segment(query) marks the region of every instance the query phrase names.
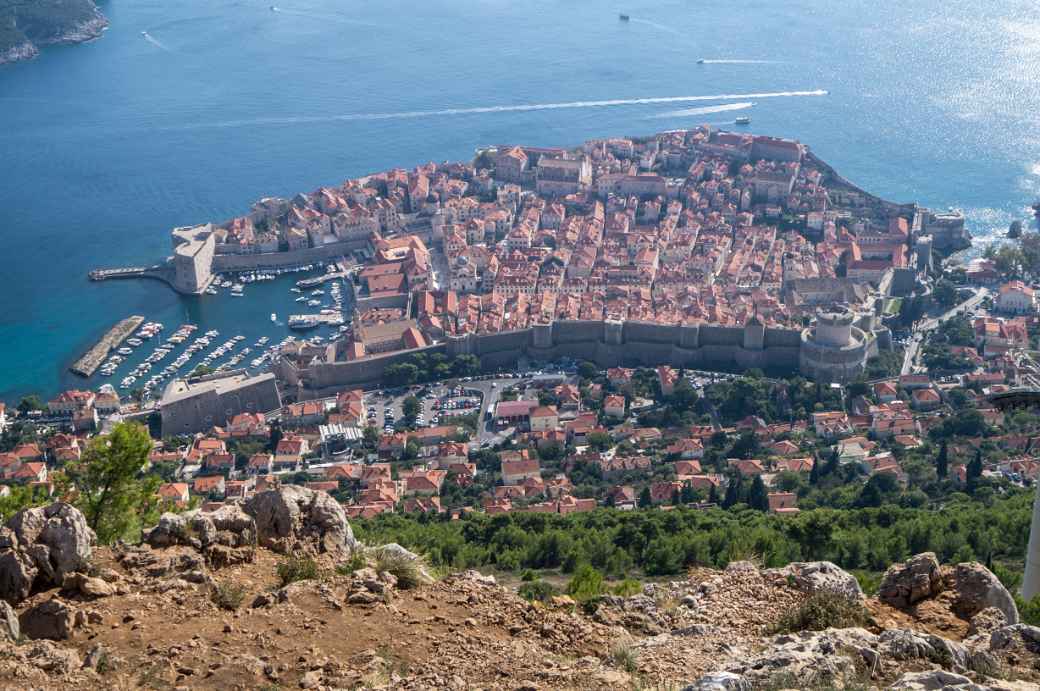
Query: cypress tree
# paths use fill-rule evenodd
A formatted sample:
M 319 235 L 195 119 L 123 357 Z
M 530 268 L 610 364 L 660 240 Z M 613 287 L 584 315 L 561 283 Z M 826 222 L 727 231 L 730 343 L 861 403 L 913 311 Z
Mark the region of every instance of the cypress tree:
M 981 450 L 977 450 L 976 454 L 972 461 L 968 464 L 966 471 L 966 481 L 968 493 L 973 494 L 977 486 L 983 470 L 983 463 Z
M 944 440 L 941 445 L 936 461 L 936 466 L 937 476 L 941 479 L 947 478 L 948 472 L 948 451 L 947 442 Z

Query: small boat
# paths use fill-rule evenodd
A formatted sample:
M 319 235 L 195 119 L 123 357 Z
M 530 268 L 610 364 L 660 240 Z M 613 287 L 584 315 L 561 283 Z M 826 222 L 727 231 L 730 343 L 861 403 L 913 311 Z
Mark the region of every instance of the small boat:
M 277 317 L 276 313 L 271 313 L 270 318 L 272 322 L 276 322 L 277 321 Z
M 695 63 L 701 65 L 705 64 L 705 59 L 698 59 Z
M 274 12 L 278 12 L 279 10 L 279 8 L 277 6 L 273 5 L 270 6 L 270 11 Z
M 623 22 L 627 22 L 631 19 L 630 18 L 628 14 L 621 13 L 623 14 L 619 14 L 619 20 Z
M 737 117 L 734 121 L 736 125 L 748 125 L 751 121 L 750 117 L 744 116 L 740 116 L 742 117 Z

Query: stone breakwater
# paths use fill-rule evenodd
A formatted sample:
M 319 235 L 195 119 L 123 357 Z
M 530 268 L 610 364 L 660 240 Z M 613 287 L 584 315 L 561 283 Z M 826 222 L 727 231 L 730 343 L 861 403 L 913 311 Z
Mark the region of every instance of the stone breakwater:
M 85 377 L 91 377 L 111 351 L 134 332 L 144 321 L 144 316 L 134 315 L 122 320 L 113 327 L 82 357 L 73 364 L 70 371 Z

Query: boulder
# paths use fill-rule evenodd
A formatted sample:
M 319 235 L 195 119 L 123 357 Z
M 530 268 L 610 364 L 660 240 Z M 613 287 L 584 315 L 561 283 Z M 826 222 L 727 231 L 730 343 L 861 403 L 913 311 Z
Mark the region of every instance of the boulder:
M 17 604 L 27 598 L 31 593 L 36 577 L 39 572 L 30 556 L 18 549 L 12 549 L 0 554 L 0 599 Z
M 20 646 L 19 657 L 24 660 L 26 664 L 53 675 L 66 675 L 80 669 L 83 665 L 76 651 L 53 643 L 46 640 L 40 640 L 28 646 Z
M 944 689 L 955 689 L 959 691 L 989 691 L 989 687 L 975 684 L 968 677 L 941 670 L 934 670 L 921 672 L 909 672 L 902 675 L 889 689 L 901 691 L 928 691 Z
M 400 545 L 396 543 L 389 543 L 375 549 L 377 553 L 381 552 L 388 555 L 408 560 L 418 564 L 418 568 L 419 580 L 424 583 L 431 583 L 435 580 L 425 567 L 420 557 L 416 554 L 404 548 Z
M 779 676 L 789 677 L 816 686 L 842 686 L 849 675 L 856 674 L 864 663 L 874 664 L 880 659 L 877 651 L 878 637 L 861 628 L 848 628 L 800 632 L 796 634 L 777 636 L 768 641 L 767 647 L 758 654 L 744 657 L 739 661 L 729 666 L 726 671 L 744 678 L 754 687 L 767 685 Z
M 253 561 L 257 542 L 255 521 L 237 504 L 226 504 L 211 512 L 193 511 L 181 514 L 169 513 L 163 514 L 155 527 L 145 532 L 144 539 L 147 544 L 159 548 L 181 545 L 189 546 L 202 552 L 209 564 L 217 567 Z
M 110 596 L 115 594 L 115 588 L 104 580 L 95 577 L 91 577 L 81 573 L 68 574 L 63 583 L 63 590 L 78 594 L 88 598 L 97 598 Z
M 896 660 L 926 660 L 955 671 L 966 671 L 970 666 L 970 656 L 964 645 L 930 634 L 904 629 L 891 629 L 881 633 L 878 639 L 878 649 L 880 653 Z
M 26 598 L 32 591 L 49 586 L 62 586 L 66 575 L 85 570 L 89 563 L 96 537 L 79 510 L 65 502 L 56 502 L 48 506 L 23 509 L 10 518 L 0 537 L 0 598 L 16 604 Z
M 1008 625 L 1006 618 L 1002 611 L 994 607 L 987 607 L 970 618 L 968 636 L 973 636 L 982 634 L 987 635 L 1003 627 Z
M 693 683 L 684 687 L 682 691 L 750 691 L 752 687 L 750 683 L 742 676 L 729 672 L 722 671 L 710 673 L 703 676 Z
M 11 606 L 4 600 L 0 600 L 0 642 L 6 641 L 16 642 L 20 636 L 20 624 L 17 614 Z
M 1001 611 L 1008 624 L 1017 624 L 1020 620 L 1013 597 L 994 574 L 982 564 L 975 562 L 957 564 L 952 573 L 952 587 L 955 597 L 952 608 L 957 615 L 968 620 L 987 608 L 993 607 Z
M 881 601 L 898 608 L 904 609 L 923 599 L 935 596 L 944 588 L 938 560 L 934 553 L 929 552 L 916 555 L 905 562 L 891 565 L 885 573 L 879 588 L 878 596 Z
M 990 635 L 988 647 L 990 651 L 1000 651 L 1016 647 L 1021 647 L 1034 654 L 1040 654 L 1040 627 L 1023 624 L 1016 624 L 1003 627 L 993 631 Z
M 31 639 L 65 640 L 70 637 L 75 624 L 75 611 L 63 602 L 57 599 L 52 599 L 43 602 L 22 613 L 20 620 L 20 626 L 24 635 Z
M 250 498 L 245 505 L 245 512 L 255 520 L 257 538 L 260 545 L 285 553 L 302 548 L 308 548 L 320 553 L 350 551 L 356 548 L 357 544 L 342 506 L 327 493 L 293 485 L 289 485 L 259 493 Z
M 862 589 L 855 577 L 831 562 L 825 561 L 791 563 L 782 568 L 767 570 L 766 575 L 774 580 L 781 579 L 789 585 L 805 593 L 811 594 L 821 591 L 828 591 L 839 594 L 850 600 L 857 601 L 863 598 Z

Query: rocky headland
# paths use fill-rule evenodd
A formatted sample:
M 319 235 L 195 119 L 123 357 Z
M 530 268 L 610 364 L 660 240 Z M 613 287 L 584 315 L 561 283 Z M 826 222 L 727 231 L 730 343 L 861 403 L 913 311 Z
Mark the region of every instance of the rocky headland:
M 78 43 L 98 38 L 109 23 L 92 0 L 0 0 L 0 65 L 36 57 L 42 46 L 65 43 Z
M 21 511 L 0 528 L 0 687 L 46 689 L 128 688 L 479 689 L 761 689 L 804 688 L 1009 690 L 1035 688 L 1040 680 L 1040 628 L 1020 623 L 1013 599 L 996 577 L 978 562 L 944 566 L 929 552 L 890 567 L 876 596 L 865 596 L 855 578 L 829 562 L 794 563 L 780 569 L 764 569 L 751 562 L 733 562 L 724 570 L 695 569 L 678 581 L 648 582 L 626 596 L 607 595 L 579 602 L 564 596 L 529 602 L 491 576 L 470 571 L 434 577 L 416 555 L 397 545 L 365 546 L 357 542 L 340 506 L 325 493 L 287 486 L 214 511 L 167 514 L 140 544 L 98 548 L 81 512 L 63 503 Z

